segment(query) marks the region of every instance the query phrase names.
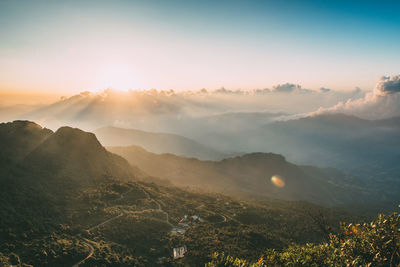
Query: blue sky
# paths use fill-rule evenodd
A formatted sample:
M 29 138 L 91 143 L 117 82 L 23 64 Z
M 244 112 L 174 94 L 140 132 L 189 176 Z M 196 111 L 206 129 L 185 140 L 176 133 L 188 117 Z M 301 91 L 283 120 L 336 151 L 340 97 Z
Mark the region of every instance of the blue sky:
M 339 90 L 351 90 L 358 86 L 364 89 L 372 89 L 378 76 L 399 74 L 400 68 L 400 1 L 166 1 L 15 1 L 1 0 L 0 8 L 0 91 L 55 91 L 75 93 L 84 90 L 99 90 L 109 87 L 120 89 L 197 89 L 204 88 L 211 89 L 220 87 L 249 89 L 271 87 L 276 84 L 289 82 L 298 83 L 307 88 L 327 87 Z

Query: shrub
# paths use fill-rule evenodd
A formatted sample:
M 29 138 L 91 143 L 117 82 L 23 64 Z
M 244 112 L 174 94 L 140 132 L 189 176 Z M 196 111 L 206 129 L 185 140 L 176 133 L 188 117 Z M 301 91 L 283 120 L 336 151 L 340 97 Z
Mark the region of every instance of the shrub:
M 341 224 L 339 234 L 330 234 L 328 242 L 320 244 L 292 245 L 280 252 L 273 250 L 267 250 L 257 263 L 250 263 L 245 260 L 235 258 L 222 254 L 214 253 L 212 259 L 206 266 L 210 267 L 225 266 L 239 267 L 256 266 L 398 266 L 400 263 L 400 216 L 397 212 L 390 215 L 380 214 L 377 219 L 370 223 L 358 224 Z

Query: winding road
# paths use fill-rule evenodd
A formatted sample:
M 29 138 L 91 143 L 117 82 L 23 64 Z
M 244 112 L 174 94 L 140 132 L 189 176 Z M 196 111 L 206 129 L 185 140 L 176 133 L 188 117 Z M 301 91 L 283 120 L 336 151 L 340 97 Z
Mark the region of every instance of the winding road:
M 158 210 L 165 214 L 166 216 L 166 223 L 170 225 L 171 227 L 175 227 L 171 222 L 170 224 L 169 218 L 169 214 L 165 211 L 164 211 L 159 203 L 151 197 L 145 189 L 141 188 L 144 193 L 147 197 L 149 199 L 155 203 L 156 203 L 157 207 L 157 211 Z
M 234 221 L 240 224 L 242 224 L 242 223 L 235 219 L 230 216 L 229 216 L 225 214 L 225 215 L 221 213 L 217 213 L 213 211 L 206 209 L 204 209 L 204 210 L 217 216 L 221 216 L 222 217 L 222 221 L 213 223 L 214 224 L 226 223 L 227 222 L 227 218 L 228 218 L 232 221 Z M 199 209 L 205 207 L 205 205 L 203 204 L 199 206 L 194 209 Z
M 123 213 L 120 214 L 107 220 L 92 227 L 86 230 L 88 231 L 92 231 L 97 228 L 110 222 L 118 218 L 123 216 L 125 214 Z
M 94 252 L 94 248 L 91 244 L 86 241 L 89 241 L 85 239 L 83 242 L 88 248 L 89 246 L 90 251 L 86 258 L 83 259 L 72 266 L 73 267 L 77 267 L 93 256 Z M 86 230 L 88 231 L 92 231 L 97 228 L 110 222 L 124 215 L 123 211 L 122 213 L 105 221 L 93 226 Z M 121 194 L 119 199 L 114 200 L 112 201 L 117 201 L 123 199 L 126 194 L 130 193 L 133 189 L 134 188 L 130 188 L 127 192 Z
M 169 214 L 165 211 L 164 211 L 159 203 L 150 196 L 146 190 L 142 187 L 141 188 L 145 195 L 147 199 L 149 199 L 154 202 L 157 206 L 157 210 L 158 210 L 166 215 L 166 223 L 170 225 L 171 227 L 175 227 L 174 226 L 169 220 Z M 85 239 L 84 239 L 83 243 L 88 247 L 89 247 L 90 251 L 88 255 L 83 259 L 72 266 L 73 267 L 77 267 L 93 256 L 95 248 L 89 243 L 89 240 Z M 86 230 L 88 231 L 92 231 L 99 227 L 104 225 L 110 222 L 115 220 L 120 217 L 124 216 L 125 214 L 126 213 L 122 212 L 120 214 L 113 217 L 93 226 Z M 121 195 L 119 199 L 113 200 L 113 202 L 123 199 L 126 194 L 130 193 L 133 189 L 132 187 L 131 189 Z
M 146 198 L 150 200 L 156 204 L 157 208 L 156 210 L 157 210 L 165 214 L 166 217 L 165 222 L 172 227 L 176 227 L 169 221 L 169 216 L 168 212 L 164 211 L 161 206 L 159 202 L 152 198 L 148 192 L 141 186 L 141 188 Z M 91 241 L 87 239 L 83 239 L 82 243 L 86 245 L 90 250 L 88 255 L 86 257 L 75 264 L 71 267 L 77 267 L 83 263 L 94 255 L 95 248 L 90 244 Z M 121 213 L 115 216 L 95 225 L 87 229 L 87 231 L 92 231 L 121 217 L 125 215 L 125 214 L 126 213 L 122 212 Z M 228 218 L 233 221 L 235 221 L 241 224 L 240 222 L 233 218 L 227 215 L 221 214 L 205 209 L 207 211 L 216 215 L 218 215 L 222 217 L 222 221 L 214 223 L 214 224 L 225 223 L 227 222 L 227 218 Z M 121 194 L 120 198 L 117 199 L 112 201 L 113 202 L 123 199 L 126 194 L 130 193 L 133 189 L 134 188 L 130 188 L 127 192 Z M 197 209 L 206 206 L 203 204 L 196 208 Z M 142 211 L 139 212 L 143 212 L 143 209 Z
M 88 247 L 89 247 L 90 251 L 87 257 L 83 259 L 77 263 L 72 266 L 73 267 L 77 267 L 88 259 L 93 256 L 94 252 L 94 247 L 90 244 L 86 242 L 82 242 Z

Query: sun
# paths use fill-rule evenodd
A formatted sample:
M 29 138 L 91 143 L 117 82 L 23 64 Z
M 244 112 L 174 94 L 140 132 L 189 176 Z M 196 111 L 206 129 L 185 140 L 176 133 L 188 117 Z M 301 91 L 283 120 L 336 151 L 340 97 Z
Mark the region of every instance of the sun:
M 134 89 L 137 82 L 137 78 L 135 74 L 135 70 L 128 65 L 124 64 L 108 64 L 101 69 L 99 77 L 99 88 L 112 88 L 119 91 L 127 92 L 132 89 Z

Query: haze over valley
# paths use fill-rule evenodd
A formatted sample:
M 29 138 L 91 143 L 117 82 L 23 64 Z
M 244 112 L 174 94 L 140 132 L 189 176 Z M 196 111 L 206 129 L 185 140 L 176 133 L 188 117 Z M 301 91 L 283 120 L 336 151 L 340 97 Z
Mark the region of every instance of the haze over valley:
M 399 3 L 392 1 L 152 1 L 77 1 L 59 2 L 6 0 L 0 2 L 0 188 L 0 266 L 242 266 L 400 266 L 400 102 Z

